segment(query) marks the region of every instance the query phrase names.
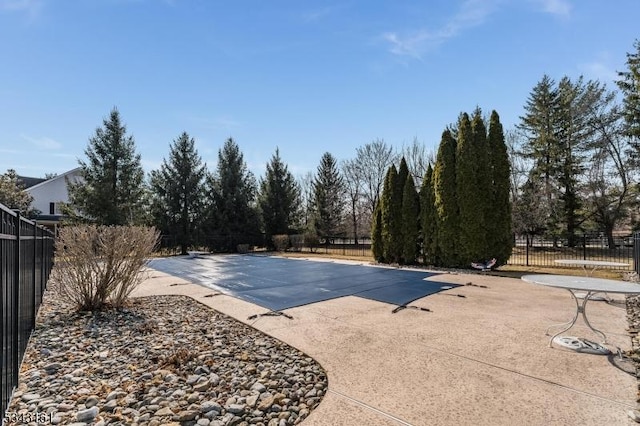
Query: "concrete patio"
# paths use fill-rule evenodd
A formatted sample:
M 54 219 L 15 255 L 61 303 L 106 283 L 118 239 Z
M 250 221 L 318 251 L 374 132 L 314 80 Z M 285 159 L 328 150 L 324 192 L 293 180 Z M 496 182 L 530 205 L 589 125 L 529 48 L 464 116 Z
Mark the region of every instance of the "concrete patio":
M 507 425 L 635 425 L 626 413 L 636 407 L 637 379 L 613 356 L 591 355 L 548 346 L 547 326 L 568 321 L 576 310 L 568 291 L 532 285 L 516 279 L 470 274 L 442 274 L 433 279 L 463 286 L 422 298 L 410 304 L 430 310 L 405 309 L 393 314 L 394 305 L 349 296 L 285 310 L 292 318 L 265 316 L 247 320 L 252 315 L 267 312 L 265 308 L 226 295 L 216 294 L 212 290 L 151 269 L 149 276 L 133 295 L 186 294 L 197 301 L 246 323 L 303 351 L 323 365 L 329 377 L 329 391 L 320 405 L 303 424 L 308 425 Z M 608 348 L 630 349 L 624 298 L 616 295 L 613 303 L 591 301 L 587 306 L 589 321 L 608 336 Z M 568 334 L 596 340 L 596 336 L 580 320 Z

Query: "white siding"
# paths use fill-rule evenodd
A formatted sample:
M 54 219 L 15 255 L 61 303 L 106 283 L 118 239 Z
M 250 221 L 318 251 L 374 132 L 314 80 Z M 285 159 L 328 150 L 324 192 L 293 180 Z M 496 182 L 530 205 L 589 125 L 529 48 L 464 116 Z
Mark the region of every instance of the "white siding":
M 76 169 L 26 189 L 25 191 L 31 194 L 34 199 L 32 205 L 34 209 L 40 210 L 41 214 L 46 215 L 50 215 L 50 203 L 65 203 L 69 202 L 69 195 L 67 189 L 67 179 L 72 182 L 77 182 L 79 179 L 79 170 Z M 59 207 L 54 214 L 60 215 Z

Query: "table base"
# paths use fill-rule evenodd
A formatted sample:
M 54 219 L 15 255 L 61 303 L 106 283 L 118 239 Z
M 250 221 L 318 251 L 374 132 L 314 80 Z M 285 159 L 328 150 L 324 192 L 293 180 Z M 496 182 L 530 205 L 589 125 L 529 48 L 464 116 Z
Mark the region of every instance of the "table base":
M 610 299 L 604 296 L 597 295 L 592 293 L 589 297 L 590 300 L 595 301 L 609 301 Z M 583 299 L 588 296 L 586 292 L 575 292 L 574 295 L 576 298 Z
M 609 349 L 595 342 L 586 339 L 570 336 L 557 336 L 553 338 L 553 342 L 560 346 L 582 353 L 586 353 L 598 355 L 607 355 L 611 353 Z

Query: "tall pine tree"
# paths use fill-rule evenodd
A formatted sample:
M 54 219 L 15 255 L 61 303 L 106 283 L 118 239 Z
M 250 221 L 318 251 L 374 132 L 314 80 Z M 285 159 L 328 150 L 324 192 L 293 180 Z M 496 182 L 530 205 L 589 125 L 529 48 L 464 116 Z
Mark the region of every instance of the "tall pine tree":
M 234 251 L 238 244 L 251 244 L 257 240 L 260 233 L 260 225 L 256 202 L 257 185 L 253 174 L 248 171 L 239 147 L 233 139 L 229 138 L 219 151 L 217 168 L 214 175 L 209 175 L 207 179 L 207 185 L 210 196 L 208 226 L 209 233 L 213 238 L 210 243 L 210 248 L 215 250 Z
M 434 194 L 437 217 L 437 234 L 438 250 L 440 265 L 451 267 L 460 265 L 458 252 L 459 246 L 459 219 L 458 198 L 456 190 L 456 140 L 449 129 L 443 132 L 436 159 L 433 175 Z
M 636 156 L 640 158 L 640 40 L 635 40 L 634 45 L 635 51 L 631 53 L 627 53 L 626 70 L 618 73 L 620 79 L 615 82 L 621 90 L 623 95 L 623 109 L 626 126 L 626 134 L 631 137 Z
M 329 238 L 340 234 L 342 230 L 344 203 L 344 183 L 339 171 L 336 160 L 330 153 L 326 152 L 321 159 L 313 185 L 314 193 L 314 226 L 317 234 L 327 242 Z
M 421 186 L 420 195 L 420 229 L 422 242 L 423 256 L 423 262 L 428 265 L 433 265 L 438 264 L 437 255 L 437 214 L 435 206 L 435 197 L 433 183 L 433 169 L 429 163 Z
M 420 202 L 418 194 L 416 190 L 413 176 L 407 173 L 403 190 L 402 205 L 402 237 L 403 241 L 402 248 L 402 261 L 406 264 L 413 264 L 417 261 L 419 253 L 419 228 L 420 222 L 419 218 L 420 212 Z
M 103 119 L 103 128 L 97 128 L 95 134 L 90 140 L 86 150 L 87 162 L 80 160 L 82 182 L 68 185 L 71 205 L 80 215 L 91 221 L 105 225 L 139 224 L 145 220 L 145 208 L 146 191 L 140 155 L 135 152 L 135 143 L 133 137 L 126 135 L 126 127 L 121 122 L 118 110 L 113 108 L 108 119 Z
M 282 161 L 278 148 L 267 165 L 265 178 L 261 181 L 260 186 L 259 203 L 267 244 L 271 244 L 273 235 L 284 234 L 289 234 L 298 226 L 300 217 L 300 190 L 293 176 L 288 169 L 287 165 Z
M 162 233 L 175 236 L 183 254 L 187 254 L 187 250 L 195 241 L 201 229 L 203 211 L 204 185 L 207 170 L 195 148 L 195 141 L 184 131 L 173 143 L 170 148 L 169 160 L 164 159 L 160 169 L 151 172 L 152 214 L 154 224 Z

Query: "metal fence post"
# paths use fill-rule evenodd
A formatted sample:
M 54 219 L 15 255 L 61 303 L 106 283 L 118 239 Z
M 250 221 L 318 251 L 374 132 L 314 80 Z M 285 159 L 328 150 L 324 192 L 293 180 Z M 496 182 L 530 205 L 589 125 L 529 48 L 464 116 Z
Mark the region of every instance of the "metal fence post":
M 586 248 L 587 244 L 587 238 L 586 234 L 583 234 L 583 260 L 586 260 L 586 256 L 587 256 L 586 252 L 587 252 Z
M 525 264 L 526 262 L 526 266 L 529 266 L 529 234 L 526 234 L 525 251 L 526 259 Z
M 37 307 L 39 304 L 38 298 L 36 290 L 36 270 L 37 250 L 38 232 L 38 228 L 35 222 L 32 226 L 33 230 L 33 247 L 32 269 L 32 279 L 33 299 L 33 303 L 34 307 L 32 315 L 32 324 L 35 324 L 35 322 Z
M 21 271 L 20 265 L 21 239 L 21 216 L 19 211 L 16 211 L 15 235 L 16 237 L 15 243 L 14 264 L 14 276 L 12 301 L 13 305 L 13 316 L 12 320 L 13 334 L 12 332 L 13 338 L 12 346 L 13 352 L 12 361 L 14 363 L 12 371 L 12 382 L 17 384 L 18 376 L 19 352 L 19 298 Z

